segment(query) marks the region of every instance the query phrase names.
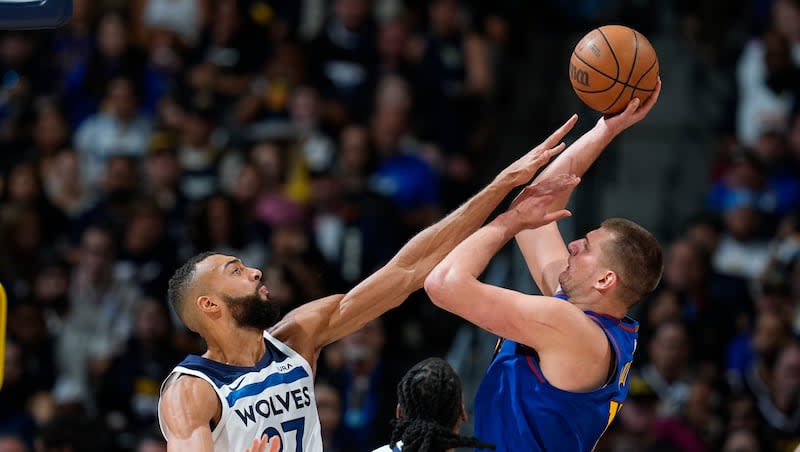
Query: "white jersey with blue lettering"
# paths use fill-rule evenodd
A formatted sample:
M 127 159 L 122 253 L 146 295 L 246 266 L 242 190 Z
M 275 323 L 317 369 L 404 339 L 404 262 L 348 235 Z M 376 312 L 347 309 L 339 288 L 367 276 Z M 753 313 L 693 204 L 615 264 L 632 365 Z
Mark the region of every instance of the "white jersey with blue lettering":
M 252 367 L 231 366 L 194 355 L 189 355 L 171 372 L 162 385 L 161 394 L 173 382 L 182 375 L 191 375 L 205 380 L 213 387 L 221 402 L 222 411 L 219 423 L 211 430 L 215 451 L 240 452 L 251 446 L 254 439 L 266 434 L 270 437 L 280 435 L 283 452 L 314 452 L 322 450 L 321 430 L 314 395 L 313 374 L 309 363 L 300 355 L 279 340 L 264 332 L 266 351 L 261 360 Z M 159 422 L 165 437 L 169 438 L 169 432 L 159 410 Z

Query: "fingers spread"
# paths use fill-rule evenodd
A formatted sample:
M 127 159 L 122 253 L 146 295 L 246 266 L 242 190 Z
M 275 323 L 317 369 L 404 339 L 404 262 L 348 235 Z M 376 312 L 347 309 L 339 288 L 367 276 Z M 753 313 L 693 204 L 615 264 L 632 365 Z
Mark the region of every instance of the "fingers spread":
M 546 139 L 544 143 L 544 147 L 549 148 L 554 146 L 554 144 L 560 141 L 569 133 L 576 123 L 578 118 L 577 114 L 573 114 L 564 124 Z

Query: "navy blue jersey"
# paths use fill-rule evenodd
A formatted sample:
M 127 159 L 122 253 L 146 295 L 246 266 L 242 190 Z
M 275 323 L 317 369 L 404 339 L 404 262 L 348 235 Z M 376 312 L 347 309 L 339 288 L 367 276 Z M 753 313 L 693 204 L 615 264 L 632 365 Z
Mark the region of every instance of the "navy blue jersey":
M 475 405 L 475 436 L 486 442 L 495 444 L 498 451 L 556 451 L 575 452 L 592 450 L 621 407 L 628 393 L 628 375 L 632 362 L 638 334 L 638 323 L 629 317 L 619 320 L 603 314 L 584 312 L 603 329 L 615 356 L 614 374 L 603 387 L 589 392 L 568 392 L 550 385 L 541 371 L 535 350 L 510 340 L 500 340 L 496 354 L 478 390 Z M 563 292 L 559 292 L 553 302 L 566 302 Z

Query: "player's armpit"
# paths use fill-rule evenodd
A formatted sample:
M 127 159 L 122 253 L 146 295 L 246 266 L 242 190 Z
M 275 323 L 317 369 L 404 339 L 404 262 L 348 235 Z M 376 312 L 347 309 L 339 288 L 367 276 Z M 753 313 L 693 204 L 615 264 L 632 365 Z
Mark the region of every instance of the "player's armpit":
M 184 375 L 173 382 L 164 390 L 159 406 L 160 415 L 165 427 L 169 451 L 183 451 L 188 450 L 206 452 L 214 452 L 211 428 L 212 420 L 219 419 L 221 411 L 220 403 L 214 391 L 207 382 L 195 377 Z
M 310 302 L 293 310 L 270 330 L 270 334 L 285 342 L 308 360 L 312 360 L 319 349 L 362 328 L 365 324 L 391 309 L 400 305 L 420 283 L 411 284 L 410 282 L 422 279 L 390 262 L 344 295 L 334 295 Z

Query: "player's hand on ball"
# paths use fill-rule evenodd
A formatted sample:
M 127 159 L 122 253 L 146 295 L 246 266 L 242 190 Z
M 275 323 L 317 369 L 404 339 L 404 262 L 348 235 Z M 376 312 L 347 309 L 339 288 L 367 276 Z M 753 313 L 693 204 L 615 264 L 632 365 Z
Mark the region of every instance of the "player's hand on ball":
M 280 438 L 276 435 L 271 438 L 268 438 L 267 435 L 262 435 L 261 439 L 254 439 L 252 446 L 248 449 L 245 450 L 245 452 L 278 452 L 281 447 L 281 442 Z
M 659 78 L 656 84 L 655 90 L 649 98 L 642 104 L 639 98 L 632 99 L 623 111 L 614 115 L 606 115 L 597 122 L 604 123 L 615 136 L 645 118 L 658 100 L 661 88 L 661 80 Z
M 510 207 L 508 212 L 516 223 L 516 227 L 520 230 L 537 228 L 572 215 L 568 210 L 560 210 L 552 212 L 547 212 L 549 205 L 556 197 L 573 188 L 580 182 L 580 178 L 574 175 L 566 174 L 560 174 L 530 185 L 519 194 Z
M 570 132 L 577 121 L 577 115 L 574 115 L 545 140 L 526 154 L 503 170 L 497 178 L 515 187 L 528 182 L 538 170 L 545 165 L 556 155 L 565 149 L 565 144 L 560 141 Z

